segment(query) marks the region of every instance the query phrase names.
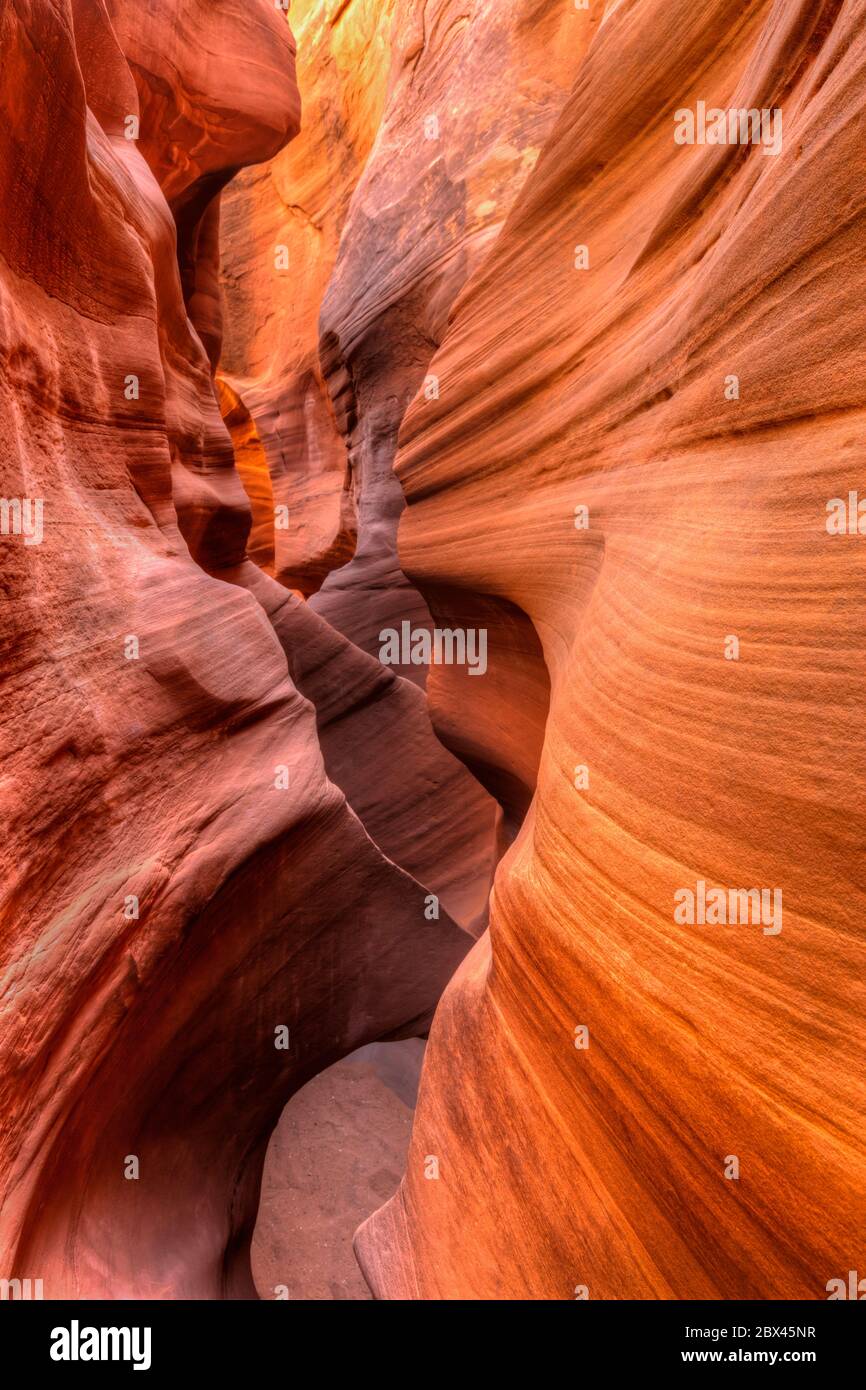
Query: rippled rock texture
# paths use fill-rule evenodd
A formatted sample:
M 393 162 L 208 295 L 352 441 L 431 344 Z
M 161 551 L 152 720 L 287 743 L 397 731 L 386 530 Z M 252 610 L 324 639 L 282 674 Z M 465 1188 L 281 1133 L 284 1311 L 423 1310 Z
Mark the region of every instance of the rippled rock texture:
M 255 422 L 262 494 L 259 562 L 287 583 L 314 595 L 310 606 L 364 650 L 377 655 L 380 629 L 403 620 L 430 626 L 428 606 L 400 571 L 394 542 L 403 499 L 392 468 L 400 420 L 417 389 L 437 389 L 424 379 L 456 295 L 489 248 L 565 100 L 596 19 L 562 5 L 539 5 L 536 0 L 444 0 L 341 4 L 303 0 L 291 14 L 300 45 L 300 82 L 310 126 L 276 161 L 239 179 L 226 198 L 223 226 L 223 287 L 228 319 L 238 328 L 227 341 L 220 374 Z M 289 508 L 289 526 L 273 522 L 273 503 Z M 423 685 L 424 670 L 403 664 L 400 674 Z
M 269 1160 L 278 1167 L 257 1239 L 258 1292 L 294 1287 L 299 1258 L 325 1253 L 305 1297 L 353 1296 L 337 1261 L 313 1127 L 322 1115 L 347 1141 L 331 1175 L 344 1215 L 392 1191 L 408 1118 L 371 1073 L 341 1077 L 329 1108 L 326 1070 L 361 1047 L 430 1035 L 404 1179 L 354 1242 L 369 1287 L 377 1298 L 818 1298 L 859 1259 L 866 1206 L 863 1143 L 863 569 L 856 494 L 862 472 L 866 17 L 850 0 L 673 0 L 591 0 L 587 9 L 535 0 L 295 0 L 290 15 L 269 0 L 7 0 L 0 10 L 0 353 L 3 679 L 0 874 L 0 1277 L 42 1278 L 46 1297 L 255 1298 L 250 1253 L 266 1147 L 291 1096 Z M 486 633 L 487 670 L 380 662 L 380 631 L 405 622 Z M 777 142 L 706 143 L 706 108 L 778 111 Z M 706 920 L 707 893 L 765 889 L 768 915 L 748 923 Z M 358 1098 L 382 1120 L 362 1159 Z M 297 1225 L 297 1193 L 320 1206 L 321 1230 Z
M 490 928 L 447 991 L 431 1034 L 406 1179 L 398 1196 L 360 1232 L 359 1253 L 376 1290 L 390 1297 L 826 1298 L 827 1281 L 856 1266 L 864 1229 L 863 1000 L 863 536 L 829 532 L 827 503 L 861 486 L 866 378 L 862 348 L 866 15 L 858 5 L 826 3 L 693 4 L 680 0 L 661 11 L 654 3 L 608 5 L 562 116 L 485 263 L 461 296 L 431 370 L 440 380 L 439 400 L 416 399 L 403 426 L 396 472 L 409 505 L 398 538 L 401 566 L 434 610 L 471 625 L 490 609 L 521 610 L 538 635 L 550 681 L 550 705 L 532 810 L 496 878 Z M 444 667 L 431 671 L 430 692 L 450 740 L 508 776 L 536 728 L 525 709 L 526 664 L 510 660 L 508 618 L 490 633 L 502 670 L 490 683 Z M 676 144 L 675 110 L 698 106 L 781 110 L 783 146 Z M 700 880 L 710 887 L 760 887 L 782 893 L 781 916 L 765 925 L 686 924 L 674 911 Z M 424 1179 L 429 1154 L 438 1155 L 439 1181 Z
M 0 330 L 4 498 L 39 504 L 40 537 L 3 524 L 3 889 L 0 990 L 3 1067 L 0 1269 L 6 1278 L 37 1270 L 47 1297 L 253 1297 L 248 1253 L 265 1147 L 288 1096 L 326 1066 L 368 1041 L 424 1033 L 438 995 L 483 924 L 500 819 L 494 802 L 434 737 L 419 694 L 335 633 L 329 650 L 300 614 L 294 661 L 320 699 L 319 716 L 288 673 L 297 601 L 245 557 L 251 515 L 212 383 L 220 335 L 215 284 L 218 193 L 240 164 L 269 159 L 299 128 L 293 41 L 284 16 L 265 0 L 135 5 L 86 0 L 13 0 L 2 9 Z M 325 772 L 349 738 L 342 702 L 364 688 L 358 735 L 377 776 L 359 758 L 348 796 Z M 369 830 L 361 818 L 374 784 L 381 794 Z M 401 757 L 408 760 L 393 797 L 381 796 Z M 398 755 L 391 738 L 399 719 L 407 740 Z M 363 733 L 378 706 L 382 728 Z

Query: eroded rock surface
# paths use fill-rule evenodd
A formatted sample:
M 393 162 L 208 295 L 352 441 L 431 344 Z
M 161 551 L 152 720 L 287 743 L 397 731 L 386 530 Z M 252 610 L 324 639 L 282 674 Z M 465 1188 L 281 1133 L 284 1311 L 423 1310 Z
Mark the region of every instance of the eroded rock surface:
M 400 530 L 400 564 L 437 612 L 437 593 L 469 623 L 489 597 L 521 609 L 538 635 L 552 684 L 534 807 L 496 878 L 490 928 L 445 994 L 431 1034 L 406 1179 L 398 1196 L 360 1232 L 358 1247 L 373 1288 L 390 1297 L 665 1298 L 826 1298 L 827 1281 L 854 1266 L 864 1223 L 862 937 L 864 586 L 861 538 L 828 533 L 828 501 L 857 489 L 866 434 L 862 343 L 866 17 L 860 7 L 831 1 L 747 4 L 667 5 L 609 4 L 562 116 L 484 266 L 465 289 L 431 369 L 440 379 L 439 400 L 416 399 L 404 425 L 397 472 L 409 505 Z M 504 681 L 488 684 L 444 667 L 430 673 L 431 695 L 477 760 L 510 773 L 514 741 L 502 724 L 523 714 L 518 670 L 503 659 Z M 698 105 L 783 111 L 783 148 L 774 156 L 753 145 L 676 145 L 674 111 Z M 688 924 L 675 918 L 675 894 L 700 882 L 725 888 L 758 887 L 783 893 L 781 926 Z M 424 1180 L 427 1154 L 439 1155 L 440 1181 Z
M 402 574 L 396 555 L 396 529 L 404 502 L 392 469 L 398 430 L 407 406 L 420 387 L 433 399 L 440 388 L 427 366 L 442 336 L 456 295 L 488 251 L 564 103 L 598 16 L 566 6 L 540 5 L 534 0 L 480 0 L 468 6 L 455 0 L 436 0 L 423 6 L 402 0 L 395 15 L 389 94 L 376 140 L 350 205 L 335 267 L 321 310 L 321 359 L 339 424 L 347 439 L 358 510 L 358 545 L 350 564 L 330 574 L 311 605 L 363 649 L 378 654 L 381 631 L 407 621 L 416 629 L 431 625 L 427 604 Z M 424 684 L 425 668 L 406 664 L 399 667 L 405 678 Z
M 265 1146 L 288 1096 L 321 1069 L 369 1040 L 424 1032 L 438 996 L 471 940 L 447 912 L 428 913 L 430 890 L 377 845 L 324 768 L 313 708 L 291 680 L 282 643 L 259 600 L 241 587 L 250 513 L 214 392 L 211 368 L 220 331 L 212 303 L 216 193 L 240 162 L 267 159 L 298 126 L 292 43 L 285 19 L 267 1 L 133 5 L 87 0 L 12 0 L 2 11 L 0 314 L 3 496 L 40 504 L 43 536 L 3 528 L 3 905 L 0 972 L 2 1111 L 0 1267 L 5 1277 L 40 1275 L 47 1297 L 254 1297 L 248 1254 Z M 447 876 L 469 919 L 487 895 L 452 867 Z M 470 845 L 494 835 L 496 806 L 477 789 L 484 825 L 465 827 Z M 426 805 L 435 805 L 440 786 L 427 771 Z M 478 870 L 490 881 L 492 843 Z
M 47 1297 L 255 1297 L 249 1254 L 266 1146 L 288 1099 L 358 1047 L 432 1031 L 404 1182 L 355 1238 L 371 1291 L 384 1298 L 825 1298 L 827 1281 L 856 1265 L 865 1209 L 862 1098 L 863 572 L 858 531 L 830 534 L 826 504 L 857 489 L 865 437 L 862 339 L 866 16 L 847 0 L 688 1 L 615 0 L 583 10 L 531 0 L 299 0 L 290 27 L 270 0 L 8 0 L 0 12 L 0 354 L 3 670 L 0 877 L 0 1277 L 42 1277 Z M 404 1116 L 369 1073 L 359 1087 L 383 1121 L 379 1159 L 364 1173 L 355 1121 L 338 1105 L 326 1122 L 352 1141 L 334 1175 L 358 1211 L 395 1185 Z M 379 632 L 402 622 L 486 631 L 487 671 L 382 665 Z M 782 111 L 781 147 L 676 144 L 674 112 L 701 103 Z M 676 896 L 700 883 L 783 895 L 773 928 L 678 919 Z M 297 1257 L 328 1247 L 306 1296 L 357 1296 L 352 1279 L 329 1284 L 334 1233 L 326 1200 Z M 263 1290 L 294 1282 L 272 1210 L 260 1232 Z M 287 1120 L 284 1176 L 317 1179 L 303 1123 Z
M 236 445 L 242 445 L 251 425 L 257 445 L 257 461 L 249 466 L 253 517 L 251 557 L 282 582 L 307 594 L 314 592 L 330 570 L 346 563 L 353 554 L 356 537 L 355 489 L 343 434 L 339 430 L 320 366 L 318 319 L 322 300 L 334 263 L 349 201 L 376 136 L 391 59 L 391 23 L 396 0 L 294 0 L 290 19 L 298 42 L 298 81 L 305 111 L 301 133 L 276 159 L 240 174 L 225 194 L 221 223 L 222 286 L 226 325 L 220 368 L 227 418 Z

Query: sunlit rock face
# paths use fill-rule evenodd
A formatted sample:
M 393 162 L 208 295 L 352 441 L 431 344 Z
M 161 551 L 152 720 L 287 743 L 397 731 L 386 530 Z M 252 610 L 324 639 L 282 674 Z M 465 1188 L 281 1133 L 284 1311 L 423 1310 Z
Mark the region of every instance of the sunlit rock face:
M 0 10 L 0 459 L 3 681 L 0 705 L 0 1278 L 42 1278 L 46 1298 L 254 1298 L 250 1250 L 267 1144 L 295 1092 L 274 1146 L 255 1271 L 260 1296 L 357 1296 L 334 1245 L 301 1290 L 291 1246 L 298 1190 L 317 1203 L 325 1241 L 336 1189 L 346 1221 L 394 1190 L 409 1119 L 375 1073 L 348 1077 L 330 1108 L 327 1069 L 368 1043 L 419 1042 L 431 1028 L 405 1178 L 354 1241 L 367 1284 L 376 1298 L 826 1298 L 827 1283 L 856 1265 L 866 1209 L 862 1103 L 862 529 L 865 17 L 845 0 L 687 0 L 548 4 L 546 0 L 295 0 L 290 16 L 271 0 L 7 0 Z M 484 632 L 485 668 L 380 661 L 383 628 Z M 707 110 L 767 110 L 770 122 L 754 141 L 707 139 Z M 329 1171 L 312 1139 L 292 1180 L 308 1128 L 326 1120 L 340 1161 Z M 357 1099 L 375 1114 L 368 1148 Z M 306 1253 L 325 1249 L 313 1220 Z
M 250 556 L 270 574 L 304 593 L 314 593 L 330 570 L 346 563 L 354 552 L 356 536 L 355 490 L 343 434 L 339 429 L 319 363 L 319 310 L 336 256 L 349 201 L 376 136 L 391 62 L 391 23 L 396 0 L 294 0 L 290 17 L 298 47 L 298 80 L 304 112 L 301 134 L 274 160 L 242 173 L 223 198 L 220 237 L 225 332 L 219 369 L 224 409 L 252 505 L 253 523 Z
M 157 178 L 177 222 L 179 263 L 187 310 L 214 364 L 220 355 L 221 309 L 218 289 L 220 192 L 240 167 L 270 159 L 299 131 L 300 103 L 294 64 L 295 44 L 283 10 L 266 0 L 169 0 L 103 0 L 105 8 L 138 90 L 141 107 L 137 144 Z M 104 6 L 72 2 L 89 26 Z
M 432 1029 L 406 1179 L 398 1196 L 360 1231 L 358 1249 L 372 1287 L 384 1297 L 826 1298 L 827 1281 L 855 1264 L 864 1223 L 862 983 L 863 614 L 866 574 L 845 498 L 862 482 L 866 372 L 862 347 L 866 29 L 861 8 L 838 3 L 749 3 L 733 23 L 729 4 L 609 4 L 563 114 L 484 265 L 464 291 L 431 369 L 440 379 L 439 400 L 416 399 L 403 427 L 397 473 L 409 505 L 399 535 L 400 563 L 414 585 L 471 621 L 488 597 L 521 610 L 538 633 L 550 679 L 550 707 L 532 811 L 495 880 L 491 926 L 445 994 Z M 507 680 L 489 685 L 444 668 L 430 675 L 451 727 L 485 764 L 509 771 L 523 707 Z M 698 106 L 781 110 L 782 147 L 676 143 L 675 111 Z M 689 895 L 753 886 L 767 891 L 771 911 L 756 924 L 688 911 Z
M 0 326 L 3 498 L 29 508 L 3 525 L 2 928 L 0 935 L 0 1192 L 0 1267 L 3 1277 L 40 1277 L 47 1297 L 254 1297 L 248 1254 L 265 1146 L 288 1096 L 331 1062 L 371 1040 L 424 1033 L 440 992 L 481 927 L 497 840 L 497 807 L 410 709 L 403 717 L 422 756 L 401 783 L 392 821 L 377 811 L 383 850 L 325 769 L 314 709 L 289 676 L 291 595 L 244 557 L 251 517 L 212 385 L 213 351 L 194 301 L 214 264 L 213 192 L 242 161 L 267 159 L 298 127 L 290 31 L 269 2 L 107 6 L 96 0 L 12 0 L 0 11 L 0 177 L 6 202 L 0 228 Z M 401 863 L 432 866 L 437 836 L 458 838 L 428 884 Z M 380 677 L 383 708 L 400 693 L 395 676 L 359 652 Z M 346 738 L 336 706 L 325 714 L 335 744 Z M 410 826 L 422 806 L 428 831 Z
M 401 573 L 394 540 L 404 498 L 392 472 L 397 434 L 406 406 L 420 387 L 432 399 L 439 389 L 435 376 L 426 378 L 430 358 L 441 340 L 455 296 L 489 249 L 565 101 L 597 19 L 587 11 L 530 0 L 435 0 L 427 5 L 401 0 L 395 12 L 388 97 L 376 140 L 351 203 L 321 314 L 321 360 L 340 427 L 348 442 L 358 515 L 358 545 L 351 564 L 330 574 L 312 606 L 366 651 L 378 652 L 381 631 L 407 620 L 416 628 L 431 624 L 427 604 Z M 404 664 L 398 668 L 406 678 L 424 684 L 424 669 Z
M 483 0 L 468 7 L 453 0 L 338 3 L 304 0 L 292 8 L 305 117 L 301 136 L 268 165 L 242 174 L 225 194 L 222 207 L 222 279 L 226 327 L 220 367 L 224 408 L 253 503 L 252 559 L 287 585 L 316 596 L 312 606 L 363 649 L 377 655 L 382 626 L 404 619 L 429 626 L 429 611 L 395 563 L 395 530 L 403 499 L 391 472 L 398 426 L 441 338 L 453 298 L 491 244 L 562 106 L 596 20 L 588 13 L 521 0 Z M 400 674 L 423 685 L 424 669 L 403 663 Z

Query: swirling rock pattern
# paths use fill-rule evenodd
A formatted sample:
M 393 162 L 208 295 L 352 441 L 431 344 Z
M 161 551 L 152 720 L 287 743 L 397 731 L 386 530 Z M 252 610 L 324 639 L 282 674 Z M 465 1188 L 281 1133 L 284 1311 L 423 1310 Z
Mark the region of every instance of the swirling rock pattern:
M 266 0 L 9 0 L 0 10 L 0 369 L 3 587 L 0 812 L 0 1278 L 42 1277 L 47 1297 L 255 1297 L 249 1254 L 266 1146 L 288 1098 L 340 1058 L 378 1040 L 430 1037 L 404 1182 L 355 1238 L 369 1288 L 383 1298 L 814 1298 L 859 1261 L 866 1203 L 862 1094 L 863 578 L 857 490 L 864 442 L 862 338 L 866 15 L 850 0 L 678 0 L 594 0 L 586 10 L 534 0 L 301 0 L 291 8 L 301 57 L 282 9 Z M 380 629 L 403 621 L 485 629 L 490 651 L 483 679 L 455 666 L 388 668 L 377 659 Z M 778 144 L 679 142 L 682 113 L 710 108 L 779 112 Z M 756 887 L 773 915 L 741 924 L 687 913 L 696 898 Z M 264 1287 L 286 1265 L 269 1222 Z
M 3 528 L 3 907 L 0 937 L 0 1191 L 0 1271 L 10 1279 L 38 1271 L 48 1297 L 254 1297 L 248 1254 L 265 1146 L 288 1096 L 326 1066 L 370 1040 L 424 1033 L 439 994 L 482 924 L 496 838 L 496 805 L 426 732 L 427 760 L 400 805 L 384 852 L 325 769 L 313 708 L 290 678 L 282 638 L 242 576 L 249 565 L 269 606 L 292 597 L 244 558 L 251 517 L 212 385 L 215 315 L 196 316 L 195 297 L 214 266 L 214 193 L 243 160 L 268 158 L 297 127 L 298 105 L 287 22 L 268 2 L 129 6 L 82 0 L 13 0 L 0 12 L 0 177 L 8 195 L 0 233 L 0 326 L 3 495 L 41 504 L 44 536 Z M 430 914 L 431 889 L 395 860 L 432 863 L 436 832 L 410 831 L 411 808 L 462 841 L 441 876 L 442 907 Z M 439 801 L 458 798 L 466 782 L 461 821 L 453 827 Z M 383 671 L 385 700 L 396 678 Z M 171 135 L 167 153 L 154 128 Z
M 532 810 L 496 878 L 490 927 L 444 995 L 430 1039 L 407 1174 L 399 1195 L 361 1230 L 357 1244 L 372 1287 L 387 1297 L 826 1298 L 827 1282 L 858 1263 L 864 1225 L 862 935 L 864 580 L 860 537 L 829 533 L 827 502 L 857 489 L 865 440 L 862 338 L 866 17 L 858 5 L 797 0 L 702 5 L 608 4 L 562 117 L 483 267 L 464 291 L 432 369 L 441 381 L 439 400 L 416 399 L 403 428 L 397 472 L 408 502 L 398 541 L 401 566 L 435 609 L 437 591 L 472 622 L 481 601 L 518 607 L 540 636 L 551 699 Z M 510 765 L 501 713 L 520 719 L 519 693 L 438 668 L 429 681 L 449 723 L 490 767 Z M 782 110 L 782 150 L 675 143 L 675 109 L 707 106 Z M 677 922 L 674 895 L 697 884 L 760 887 L 783 892 L 782 928 Z M 427 1155 L 438 1156 L 439 1181 L 424 1180 Z
M 221 262 L 225 328 L 220 366 L 226 416 L 236 447 L 248 458 L 251 431 L 257 447 L 257 460 L 245 478 L 254 513 L 250 557 L 283 583 L 309 595 L 317 590 L 329 571 L 346 563 L 354 552 L 357 528 L 354 485 L 344 437 L 339 429 L 320 367 L 318 316 L 351 197 L 376 136 L 391 60 L 391 26 L 395 0 L 294 0 L 290 16 L 298 45 L 298 81 L 305 111 L 301 133 L 274 160 L 243 172 L 226 190 L 221 217 Z M 275 523 L 275 507 L 286 509 Z
M 402 572 L 396 556 L 396 531 L 404 499 L 392 471 L 398 431 L 406 407 L 420 386 L 432 396 L 439 387 L 426 373 L 458 292 L 489 249 L 561 108 L 597 20 L 590 12 L 528 0 L 434 0 L 424 5 L 402 0 L 396 10 L 392 36 L 393 60 L 386 104 L 374 146 L 355 191 L 343 229 L 339 253 L 321 310 L 321 361 L 338 421 L 347 439 L 358 513 L 358 542 L 351 563 L 330 573 L 311 605 L 363 649 L 376 655 L 381 631 L 407 620 L 417 629 L 431 624 L 427 605 Z M 407 664 L 398 668 L 407 679 L 424 684 L 424 669 Z

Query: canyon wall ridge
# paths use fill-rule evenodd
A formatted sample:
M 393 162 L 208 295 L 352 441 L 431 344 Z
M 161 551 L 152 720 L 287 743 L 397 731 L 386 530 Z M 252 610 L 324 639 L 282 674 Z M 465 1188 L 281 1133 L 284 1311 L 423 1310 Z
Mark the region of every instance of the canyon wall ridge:
M 250 1253 L 267 1147 L 289 1098 L 359 1047 L 429 1036 L 404 1178 L 354 1237 L 360 1270 L 376 1299 L 817 1299 L 861 1260 L 866 1198 L 863 1110 L 864 574 L 858 493 L 866 436 L 863 318 L 866 186 L 866 11 L 853 0 L 591 0 L 586 8 L 529 0 L 5 0 L 0 9 L 0 493 L 3 497 L 0 742 L 0 1278 L 42 1278 L 47 1298 L 254 1299 Z M 383 629 L 484 631 L 486 667 L 381 661 Z M 274 1287 L 290 1255 L 272 1218 L 257 1257 Z M 270 1152 L 300 1144 L 307 1096 Z M 706 137 L 711 110 L 735 113 L 730 138 Z M 676 113 L 702 111 L 688 138 Z M 405 1105 L 376 1102 L 408 1128 Z

